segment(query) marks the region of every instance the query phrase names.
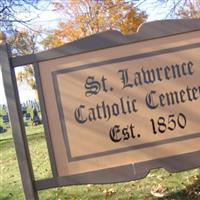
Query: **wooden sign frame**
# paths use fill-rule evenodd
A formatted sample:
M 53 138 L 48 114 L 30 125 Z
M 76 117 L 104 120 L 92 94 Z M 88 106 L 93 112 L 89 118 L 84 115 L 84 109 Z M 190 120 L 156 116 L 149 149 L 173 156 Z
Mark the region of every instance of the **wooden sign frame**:
M 123 36 L 120 32 L 112 31 L 101 33 L 64 45 L 58 48 L 35 54 L 24 56 L 12 57 L 9 48 L 5 42 L 0 45 L 0 64 L 2 69 L 3 79 L 10 116 L 16 152 L 22 179 L 23 186 L 26 199 L 31 200 L 38 199 L 38 191 L 44 189 L 78 184 L 95 183 L 109 183 L 135 180 L 146 176 L 151 169 L 163 167 L 164 168 L 171 172 L 175 172 L 195 168 L 200 166 L 200 150 L 180 155 L 173 156 L 137 163 L 131 163 L 127 165 L 122 165 L 118 167 L 103 169 L 95 171 L 66 176 L 59 176 L 58 173 L 55 158 L 54 150 L 52 144 L 49 126 L 47 118 L 47 114 L 41 81 L 39 67 L 39 63 L 45 61 L 84 53 L 118 46 L 122 45 L 172 36 L 191 32 L 200 31 L 200 19 L 188 19 L 186 20 L 171 20 L 159 21 L 143 24 L 139 29 L 137 33 L 127 36 Z M 35 180 L 24 126 L 21 110 L 14 69 L 17 67 L 26 65 L 28 64 L 33 64 L 39 95 L 46 138 L 53 177 L 42 180 Z M 200 132 L 195 137 L 200 138 Z M 200 47 L 200 44 L 195 44 L 199 47 Z

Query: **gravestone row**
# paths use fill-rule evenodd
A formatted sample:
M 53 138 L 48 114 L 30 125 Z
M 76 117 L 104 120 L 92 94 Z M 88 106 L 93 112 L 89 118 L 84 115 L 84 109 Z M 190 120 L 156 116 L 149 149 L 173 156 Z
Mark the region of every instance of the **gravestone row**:
M 25 103 L 21 104 L 21 110 L 23 115 L 24 121 L 28 121 L 32 120 L 32 124 L 34 125 L 38 125 L 42 123 L 41 119 L 38 113 L 40 112 L 40 108 L 39 104 L 35 101 L 28 101 Z M 0 133 L 5 133 L 6 131 L 6 129 L 4 125 L 8 125 L 10 121 L 8 113 L 8 110 L 6 105 L 0 105 L 0 111 L 1 109 L 0 118 L 0 122 L 3 124 L 0 124 Z M 28 108 L 31 108 L 32 112 L 32 114 L 29 110 L 28 112 Z

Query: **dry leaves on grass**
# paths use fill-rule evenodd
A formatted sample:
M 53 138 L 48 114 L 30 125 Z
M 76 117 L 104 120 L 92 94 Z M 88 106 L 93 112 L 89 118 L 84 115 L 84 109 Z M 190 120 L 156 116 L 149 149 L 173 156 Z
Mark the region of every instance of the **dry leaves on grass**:
M 156 197 L 163 197 L 167 196 L 168 192 L 168 189 L 161 184 L 157 184 L 159 185 L 154 185 L 151 189 L 151 194 Z
M 109 188 L 111 189 L 107 189 L 103 190 L 103 194 L 107 197 L 108 196 L 110 196 L 116 193 L 116 190 L 113 188 Z

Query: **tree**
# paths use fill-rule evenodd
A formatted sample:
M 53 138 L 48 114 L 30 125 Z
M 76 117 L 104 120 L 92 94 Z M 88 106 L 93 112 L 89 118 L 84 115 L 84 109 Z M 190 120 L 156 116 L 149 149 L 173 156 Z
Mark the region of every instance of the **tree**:
M 65 21 L 60 22 L 57 29 L 53 30 L 43 42 L 46 47 L 52 47 L 59 46 L 67 42 L 71 41 L 88 36 L 92 34 L 108 30 L 119 30 L 124 34 L 128 34 L 136 31 L 139 25 L 145 21 L 147 17 L 145 13 L 140 11 L 134 7 L 133 3 L 123 0 L 70 0 L 66 1 L 58 0 L 54 3 L 55 11 L 63 13 L 66 17 Z
M 37 39 L 40 33 L 32 31 L 27 29 L 23 29 L 19 31 L 17 30 L 11 35 L 7 42 L 10 46 L 12 50 L 12 55 L 15 56 L 19 56 L 36 53 L 38 50 Z
M 36 32 L 32 32 L 31 30 L 20 30 L 22 31 L 18 31 L 9 38 L 8 42 L 12 48 L 12 54 L 15 55 L 24 55 L 36 53 L 38 51 L 37 42 L 37 36 L 38 36 Z M 27 65 L 21 71 L 17 72 L 17 73 L 16 77 L 19 85 L 28 85 L 35 91 L 36 97 L 37 100 L 36 84 L 35 80 L 33 67 L 31 65 Z
M 9 32 L 15 30 L 17 25 L 21 24 L 22 25 L 27 26 L 29 22 L 33 19 L 33 14 L 32 16 L 33 11 L 38 10 L 37 4 L 42 0 L 1 0 L 0 3 L 0 23 L 1 31 Z
M 200 0 L 188 0 L 187 2 L 186 0 L 185 6 L 181 6 L 177 14 L 182 18 L 200 18 Z
M 34 20 L 42 11 L 47 9 L 47 7 L 50 3 L 43 0 L 0 0 L 0 23 L 1 31 L 7 33 L 8 38 L 7 42 L 11 49 L 13 56 L 20 55 L 25 55 L 34 53 L 38 51 L 38 47 L 36 43 L 38 43 L 38 35 L 40 31 L 33 29 L 33 26 L 31 24 Z M 19 84 L 27 85 L 31 87 L 32 89 L 36 91 L 36 86 L 33 69 L 31 65 L 27 65 L 29 66 L 24 67 L 22 71 L 18 72 L 16 77 Z
M 158 8 L 162 7 L 162 11 L 164 7 L 166 11 L 166 18 L 199 18 L 200 16 L 200 0 L 152 0 L 150 5 L 148 0 L 134 0 L 135 4 L 137 1 L 137 5 L 144 6 L 142 7 L 147 7 L 151 6 L 151 8 Z M 159 13 L 154 13 L 157 14 Z

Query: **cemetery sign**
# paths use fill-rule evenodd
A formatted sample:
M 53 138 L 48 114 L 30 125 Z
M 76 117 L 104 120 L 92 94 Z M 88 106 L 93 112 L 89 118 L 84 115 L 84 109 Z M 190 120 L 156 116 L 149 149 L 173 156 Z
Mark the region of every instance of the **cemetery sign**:
M 43 119 L 53 174 L 51 179 L 34 181 L 36 190 L 65 185 L 88 183 L 107 183 L 133 180 L 144 177 L 152 168 L 162 167 L 173 172 L 199 167 L 200 163 L 199 157 L 200 153 L 200 113 L 198 109 L 200 105 L 200 60 L 199 56 L 200 48 L 200 19 L 195 20 L 171 20 L 155 22 L 142 25 L 136 34 L 125 36 L 116 31 L 110 31 L 94 35 L 65 45 L 61 47 L 34 55 L 11 58 L 11 68 L 27 64 L 34 64 L 40 99 L 42 107 Z

